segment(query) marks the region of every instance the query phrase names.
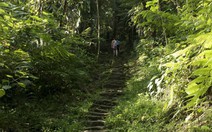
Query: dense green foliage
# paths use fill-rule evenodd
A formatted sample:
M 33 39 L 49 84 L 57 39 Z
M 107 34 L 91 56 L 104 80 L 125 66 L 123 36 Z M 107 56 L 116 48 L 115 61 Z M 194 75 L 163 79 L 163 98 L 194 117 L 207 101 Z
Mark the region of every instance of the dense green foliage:
M 140 88 L 140 91 L 134 92 L 127 92 L 129 97 L 121 103 L 120 107 L 117 108 L 108 119 L 108 124 L 114 132 L 118 130 L 139 131 L 211 131 L 211 106 L 211 92 L 212 80 L 211 75 L 212 71 L 211 56 L 212 58 L 211 27 L 211 17 L 207 16 L 211 14 L 212 2 L 199 0 L 181 1 L 150 0 L 141 3 L 130 10 L 131 20 L 133 21 L 140 36 L 139 42 L 134 45 L 135 49 L 137 60 L 133 68 L 138 69 L 131 75 L 136 76 L 136 78 L 132 77 L 132 80 L 126 90 L 130 89 L 135 90 Z M 145 112 L 139 107 L 143 105 L 148 108 L 151 102 L 155 102 L 155 99 L 158 99 L 157 104 L 155 108 L 149 108 L 149 111 Z M 160 114 L 155 116 L 154 111 L 158 111 L 159 107 Z M 120 121 L 126 125 L 126 128 L 119 124 Z M 139 109 L 134 114 L 131 109 Z M 141 74 L 148 71 L 154 74 Z M 151 67 L 157 69 L 156 71 L 148 69 Z M 140 85 L 137 85 L 137 80 L 141 80 Z M 146 93 L 149 98 L 144 97 L 143 93 Z M 135 117 L 134 122 L 130 117 Z M 127 105 L 131 103 L 135 105 L 129 106 Z M 143 121 L 144 116 L 148 118 Z M 158 105 L 162 103 L 164 106 Z M 152 122 L 148 120 L 156 120 Z M 138 126 L 148 125 L 143 127 Z M 148 86 L 146 83 L 148 80 Z
M 80 38 L 69 33 L 68 29 L 64 30 L 57 27 L 58 23 L 56 19 L 51 14 L 44 11 L 42 12 L 42 16 L 40 17 L 33 13 L 34 9 L 27 6 L 27 5 L 23 7 L 12 3 L 1 2 L 2 21 L 1 30 L 5 35 L 1 35 L 1 75 L 2 73 L 1 80 L 2 84 L 1 85 L 2 97 L 5 91 L 13 87 L 22 91 L 19 87 L 33 89 L 33 85 L 35 81 L 37 82 L 36 87 L 40 85 L 39 89 L 36 88 L 37 91 L 48 88 L 49 91 L 55 91 L 52 89 L 70 88 L 78 82 L 83 82 L 88 80 L 88 74 L 90 73 L 85 72 L 89 70 L 83 66 L 92 64 L 92 62 L 86 54 L 82 47 L 85 47 L 85 42 L 82 43 L 83 39 L 79 40 Z M 90 64 L 86 63 L 89 62 Z
M 0 33 L 1 31 L 0 40 L 0 96 L 1 97 L 0 131 L 44 131 L 63 130 L 72 131 L 80 128 L 80 117 L 89 105 L 88 100 L 91 96 L 87 95 L 85 91 L 89 91 L 90 86 L 86 85 L 94 78 L 92 67 L 95 67 L 95 58 L 86 51 L 88 46 L 89 41 L 84 40 L 82 37 L 74 33 L 76 29 L 78 16 L 70 21 L 73 25 L 68 25 L 69 23 L 60 19 L 59 19 L 57 7 L 49 7 L 44 3 L 37 3 L 33 1 L 14 1 L 10 1 L 0 2 Z M 62 3 L 59 12 L 63 12 Z M 73 3 L 69 6 L 74 6 L 78 3 Z M 72 122 L 78 120 L 77 122 L 71 124 L 68 122 Z M 82 109 L 82 111 L 76 110 L 77 109 Z M 75 113 L 76 113 L 72 115 L 69 113 Z M 83 99 L 85 101 L 79 101 Z M 48 3 L 49 1 L 44 1 Z M 59 6 L 55 4 L 54 6 Z
M 168 93 L 169 97 L 169 103 L 167 104 L 167 108 L 176 103 L 177 101 L 179 107 L 183 106 L 186 102 L 186 107 L 190 107 L 198 105 L 202 99 L 203 101 L 210 96 L 211 78 L 211 53 L 212 43 L 210 42 L 211 38 L 211 18 L 204 13 L 211 14 L 211 2 L 207 1 L 196 1 L 189 5 L 192 3 L 187 3 L 187 5 L 181 7 L 177 14 L 173 13 L 169 15 L 170 11 L 162 10 L 156 10 L 159 5 L 150 5 L 147 1 L 146 7 L 152 7 L 147 11 L 145 10 L 140 13 L 136 13 L 133 17 L 136 21 L 139 16 L 143 18 L 143 21 L 134 24 L 141 23 L 141 28 L 154 27 L 153 31 L 157 33 L 156 39 L 162 35 L 164 35 L 164 41 L 163 41 L 157 45 L 165 45 L 165 47 L 157 47 L 153 49 L 162 49 L 159 52 L 161 56 L 158 62 L 161 73 L 159 78 L 156 77 L 154 80 L 157 85 L 157 89 L 163 88 L 162 90 L 158 90 L 157 93 L 158 94 L 168 88 L 170 90 Z M 161 19 L 162 26 L 156 26 L 152 25 L 152 21 L 157 19 L 158 16 L 152 15 L 149 14 L 147 19 L 146 12 L 157 13 Z M 166 14 L 166 18 L 171 20 L 166 20 L 162 17 Z M 163 30 L 163 33 L 157 32 Z M 170 21 L 173 24 L 169 24 Z M 178 26 L 178 29 L 175 27 Z M 163 29 L 163 25 L 165 26 Z
M 81 118 L 84 116 L 96 95 L 104 82 L 102 77 L 106 77 L 107 70 L 110 66 L 109 44 L 112 37 L 120 38 L 122 49 L 126 50 L 129 61 L 126 65 L 131 79 L 126 81 L 125 96 L 120 99 L 120 103 L 107 119 L 107 127 L 114 131 L 211 131 L 211 127 L 212 71 L 212 4 L 211 0 L 88 0 L 1 0 L 0 5 L 0 98 L 0 131 L 78 131 L 83 126 Z M 102 58 L 102 54 L 107 56 Z

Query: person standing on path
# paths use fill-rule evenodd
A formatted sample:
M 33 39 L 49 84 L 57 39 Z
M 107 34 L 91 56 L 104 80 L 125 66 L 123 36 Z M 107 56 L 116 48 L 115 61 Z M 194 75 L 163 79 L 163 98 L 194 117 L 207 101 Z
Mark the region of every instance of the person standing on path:
M 113 50 L 113 56 L 118 56 L 117 46 L 117 42 L 115 38 L 114 37 L 111 43 L 111 47 Z

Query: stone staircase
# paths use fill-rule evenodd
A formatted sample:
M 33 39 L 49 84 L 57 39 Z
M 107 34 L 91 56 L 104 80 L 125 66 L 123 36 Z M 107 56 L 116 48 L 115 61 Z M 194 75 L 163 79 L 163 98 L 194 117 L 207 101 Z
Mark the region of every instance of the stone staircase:
M 94 101 L 92 106 L 90 108 L 88 113 L 86 117 L 85 127 L 83 131 L 84 132 L 105 132 L 109 131 L 108 128 L 105 127 L 105 119 L 109 113 L 111 109 L 113 109 L 117 104 L 118 103 L 117 100 L 120 96 L 124 94 L 123 92 L 123 88 L 125 84 L 125 79 L 124 66 L 123 66 L 120 64 L 114 64 L 113 69 L 112 67 L 112 72 L 105 84 L 103 85 L 103 89 L 101 93 L 100 94 L 100 98 L 99 96 L 98 100 Z

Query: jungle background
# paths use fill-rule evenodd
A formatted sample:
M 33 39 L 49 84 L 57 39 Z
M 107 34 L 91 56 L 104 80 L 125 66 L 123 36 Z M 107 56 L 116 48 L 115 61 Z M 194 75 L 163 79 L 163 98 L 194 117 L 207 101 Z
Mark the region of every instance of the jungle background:
M 129 78 L 126 81 L 125 94 L 120 98 L 119 103 L 111 112 L 106 121 L 107 127 L 112 131 L 130 131 L 134 132 L 151 131 L 186 131 L 199 132 L 212 131 L 212 111 L 211 107 L 212 91 L 212 4 L 211 0 L 1 0 L 0 5 L 0 124 L 0 131 L 80 131 L 83 127 L 83 118 L 91 105 L 93 100 L 97 98 L 105 79 L 109 75 L 111 64 L 118 59 L 113 57 L 110 45 L 113 36 L 121 41 L 121 52 L 118 58 L 124 61 Z

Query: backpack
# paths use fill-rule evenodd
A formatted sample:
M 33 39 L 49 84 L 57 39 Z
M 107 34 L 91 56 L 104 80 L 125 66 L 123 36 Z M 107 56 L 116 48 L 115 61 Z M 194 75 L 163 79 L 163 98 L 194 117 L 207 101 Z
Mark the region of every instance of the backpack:
M 120 43 L 120 41 L 116 40 L 115 42 L 115 46 L 119 45 Z

